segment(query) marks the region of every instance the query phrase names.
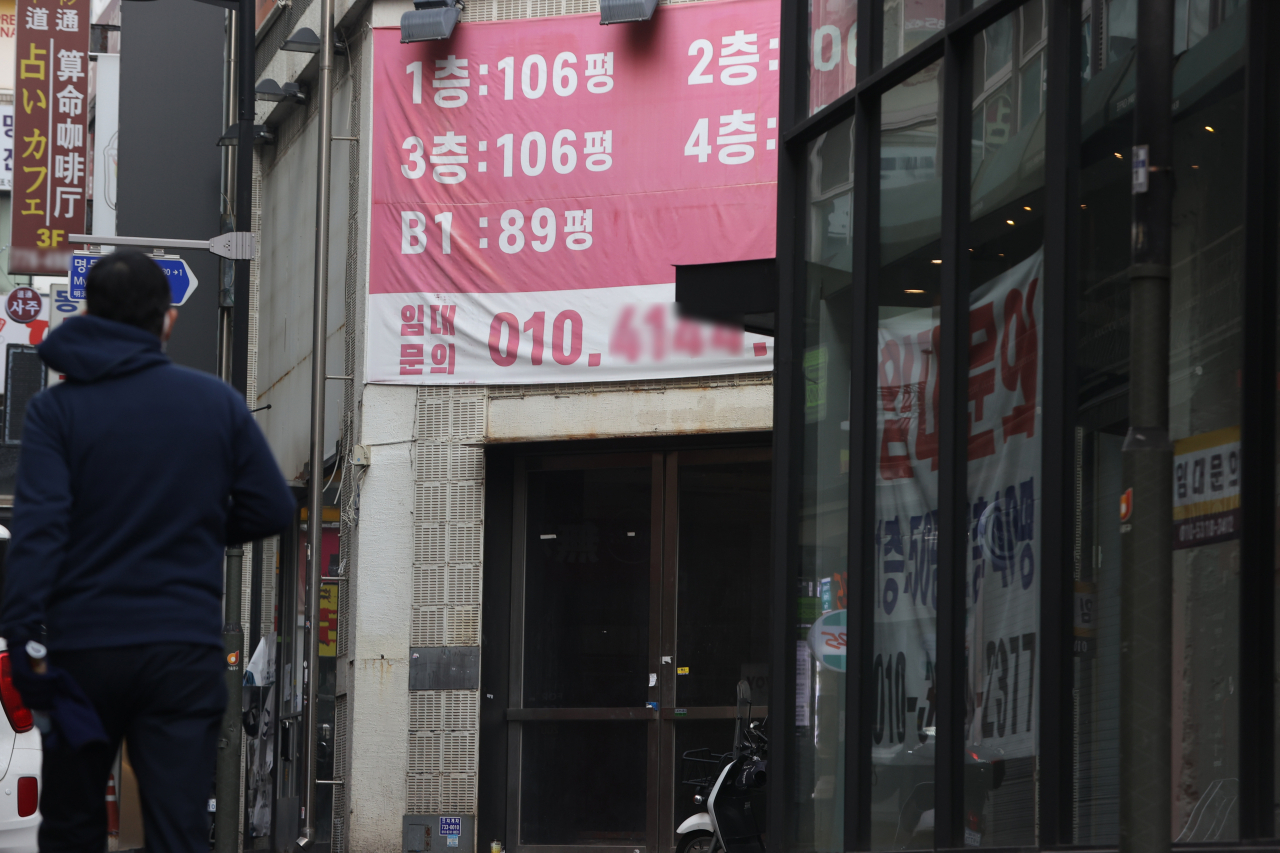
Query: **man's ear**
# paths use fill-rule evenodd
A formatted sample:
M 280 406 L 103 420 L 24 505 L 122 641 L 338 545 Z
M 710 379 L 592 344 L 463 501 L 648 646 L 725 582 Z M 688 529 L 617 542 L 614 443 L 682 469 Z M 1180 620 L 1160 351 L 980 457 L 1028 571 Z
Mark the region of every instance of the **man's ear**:
M 177 308 L 169 308 L 165 315 L 161 338 L 162 343 L 166 343 L 170 338 L 179 313 Z

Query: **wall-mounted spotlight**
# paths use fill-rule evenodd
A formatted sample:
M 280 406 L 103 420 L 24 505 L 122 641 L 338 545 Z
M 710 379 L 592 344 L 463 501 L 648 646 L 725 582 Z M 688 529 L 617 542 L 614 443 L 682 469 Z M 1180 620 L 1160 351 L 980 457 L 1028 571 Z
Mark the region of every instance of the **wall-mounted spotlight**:
M 218 147 L 238 146 L 239 137 L 239 124 L 231 124 L 217 142 Z M 273 143 L 275 138 L 271 130 L 264 125 L 254 124 L 253 129 L 254 142 Z
M 401 43 L 412 43 L 432 40 L 449 39 L 465 6 L 454 0 L 414 0 L 414 10 L 403 13 L 401 20 Z
M 296 52 L 318 53 L 321 48 L 321 40 L 315 31 L 308 27 L 301 27 L 282 42 L 281 49 Z M 346 54 L 345 44 L 335 42 L 334 47 L 335 54 Z
M 320 37 L 311 28 L 303 27 L 297 30 L 282 43 L 281 49 L 290 51 L 314 53 L 318 53 L 321 47 Z
M 257 84 L 255 91 L 256 99 L 260 100 L 278 102 L 286 100 L 291 100 L 299 104 L 304 104 L 307 96 L 296 82 L 287 82 L 282 85 L 270 78 L 265 78 Z
M 652 18 L 658 4 L 658 0 L 600 0 L 600 24 L 605 25 L 620 23 L 648 21 Z

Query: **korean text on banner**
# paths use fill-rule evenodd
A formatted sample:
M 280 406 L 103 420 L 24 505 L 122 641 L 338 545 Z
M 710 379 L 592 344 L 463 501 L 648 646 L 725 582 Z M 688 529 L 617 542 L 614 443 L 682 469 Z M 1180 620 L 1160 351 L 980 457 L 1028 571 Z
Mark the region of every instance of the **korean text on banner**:
M 14 134 L 14 106 L 10 104 L 0 105 L 0 190 L 11 191 L 13 186 Z
M 771 370 L 772 343 L 768 338 L 680 318 L 673 306 L 675 265 L 773 258 L 775 233 L 779 46 L 779 0 L 723 0 L 664 7 L 642 40 L 626 27 L 601 27 L 595 15 L 459 25 L 451 40 L 401 45 L 398 28 L 376 30 L 368 358 L 371 381 L 403 383 L 531 383 L 712 375 Z
M 86 129 L 89 33 L 90 28 L 88 0 L 19 0 L 17 12 L 14 185 L 12 195 L 12 235 L 9 263 L 10 273 L 64 275 L 70 260 L 69 234 L 84 232 L 87 170 L 86 159 Z
M 967 546 L 963 586 L 967 609 L 968 686 L 967 749 L 980 758 L 1019 758 L 1037 753 L 1038 690 L 1035 681 L 1038 641 L 1040 534 L 1041 348 L 1043 252 L 1039 252 L 970 292 L 970 335 Z M 912 749 L 929 742 L 936 732 L 933 674 L 937 658 L 939 341 L 941 328 L 931 309 L 924 308 L 881 319 L 878 334 L 878 371 L 874 663 L 881 691 L 891 682 L 893 724 L 873 731 L 873 761 L 879 765 L 910 763 Z

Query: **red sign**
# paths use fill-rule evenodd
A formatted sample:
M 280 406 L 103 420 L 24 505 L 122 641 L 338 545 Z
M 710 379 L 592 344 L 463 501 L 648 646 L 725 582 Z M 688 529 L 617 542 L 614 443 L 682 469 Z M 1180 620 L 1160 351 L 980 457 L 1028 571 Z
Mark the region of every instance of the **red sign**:
M 42 307 L 42 296 L 31 287 L 21 286 L 12 291 L 6 298 L 5 307 L 8 316 L 18 323 L 27 324 L 38 318 Z
M 90 18 L 89 0 L 18 0 L 17 55 L 12 206 L 12 235 L 9 263 L 10 273 L 66 275 L 73 247 L 68 243 L 69 234 L 85 232 L 85 210 L 88 167 L 86 139 Z
M 640 30 L 600 26 L 596 15 L 460 24 L 450 40 L 402 45 L 397 27 L 375 29 L 369 360 L 372 380 L 412 384 L 594 381 L 739 373 L 770 370 L 769 342 L 679 318 L 673 306 L 675 266 L 768 258 L 775 254 L 780 45 L 778 0 L 729 0 L 665 7 Z

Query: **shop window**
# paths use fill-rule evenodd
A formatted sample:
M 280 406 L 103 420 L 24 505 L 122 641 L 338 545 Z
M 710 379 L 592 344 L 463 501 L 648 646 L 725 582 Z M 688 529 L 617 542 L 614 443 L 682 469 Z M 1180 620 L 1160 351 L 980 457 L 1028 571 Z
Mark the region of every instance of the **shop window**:
M 1120 626 L 1126 536 L 1132 532 L 1125 437 L 1129 429 L 1129 397 L 1138 382 L 1167 382 L 1172 453 L 1172 653 L 1170 821 L 1174 842 L 1199 845 L 1238 839 L 1239 713 L 1239 493 L 1241 400 L 1243 288 L 1243 115 L 1242 39 L 1230 36 L 1245 20 L 1236 4 L 1203 4 L 1221 37 L 1197 36 L 1197 2 L 1178 5 L 1174 52 L 1182 51 L 1174 71 L 1173 142 L 1174 195 L 1169 317 L 1170 358 L 1161 378 L 1131 375 L 1129 355 L 1131 328 L 1147 319 L 1132 313 L 1130 303 L 1130 178 L 1131 114 L 1126 108 L 1105 117 L 1087 106 L 1097 102 L 1093 86 L 1115 85 L 1116 77 L 1104 73 L 1084 82 L 1085 113 L 1080 154 L 1080 230 L 1076 358 L 1079 380 L 1076 447 L 1080 502 L 1075 520 L 1074 727 L 1076 762 L 1071 820 L 1077 844 L 1109 845 L 1119 840 L 1121 711 Z M 1132 0 L 1113 0 L 1108 7 L 1108 61 L 1134 36 Z
M 1023 847 L 1036 844 L 1036 777 L 1039 770 L 1040 617 L 1041 472 L 1043 361 L 1044 126 L 1041 117 L 1043 37 L 1040 3 L 1034 2 L 991 26 L 976 42 L 985 42 L 989 59 L 998 47 L 1000 60 L 988 63 L 1004 81 L 993 93 L 975 89 L 975 117 L 983 120 L 983 161 L 973 169 L 969 234 L 969 335 L 967 517 L 969 539 L 965 567 L 967 671 L 964 740 L 964 838 L 969 846 Z M 1019 57 L 1022 68 L 1014 75 L 1005 57 Z
M 939 125 L 942 63 L 938 61 L 885 94 L 881 102 L 880 255 L 875 408 L 878 423 L 875 452 L 874 603 L 873 685 L 876 696 L 873 727 L 859 736 L 869 739 L 874 770 L 871 795 L 871 845 L 873 850 L 927 849 L 933 846 L 934 754 L 937 726 L 934 669 L 937 658 L 939 359 L 941 168 Z
M 850 333 L 852 321 L 852 200 L 853 196 L 852 145 L 854 123 L 851 118 L 816 139 L 808 148 L 808 211 L 806 240 L 805 331 L 803 359 L 803 480 L 799 514 L 801 558 L 795 583 L 797 608 L 793 618 L 796 753 L 794 763 L 796 803 L 788 849 L 832 853 L 844 850 L 844 735 L 846 680 L 848 550 Z
M 857 0 L 815 0 L 810 4 L 809 45 L 810 115 L 817 112 L 843 94 L 853 89 L 857 79 Z
M 888 65 L 898 58 L 909 53 L 929 38 L 942 30 L 946 19 L 946 0 L 883 0 L 883 23 L 882 64 Z

